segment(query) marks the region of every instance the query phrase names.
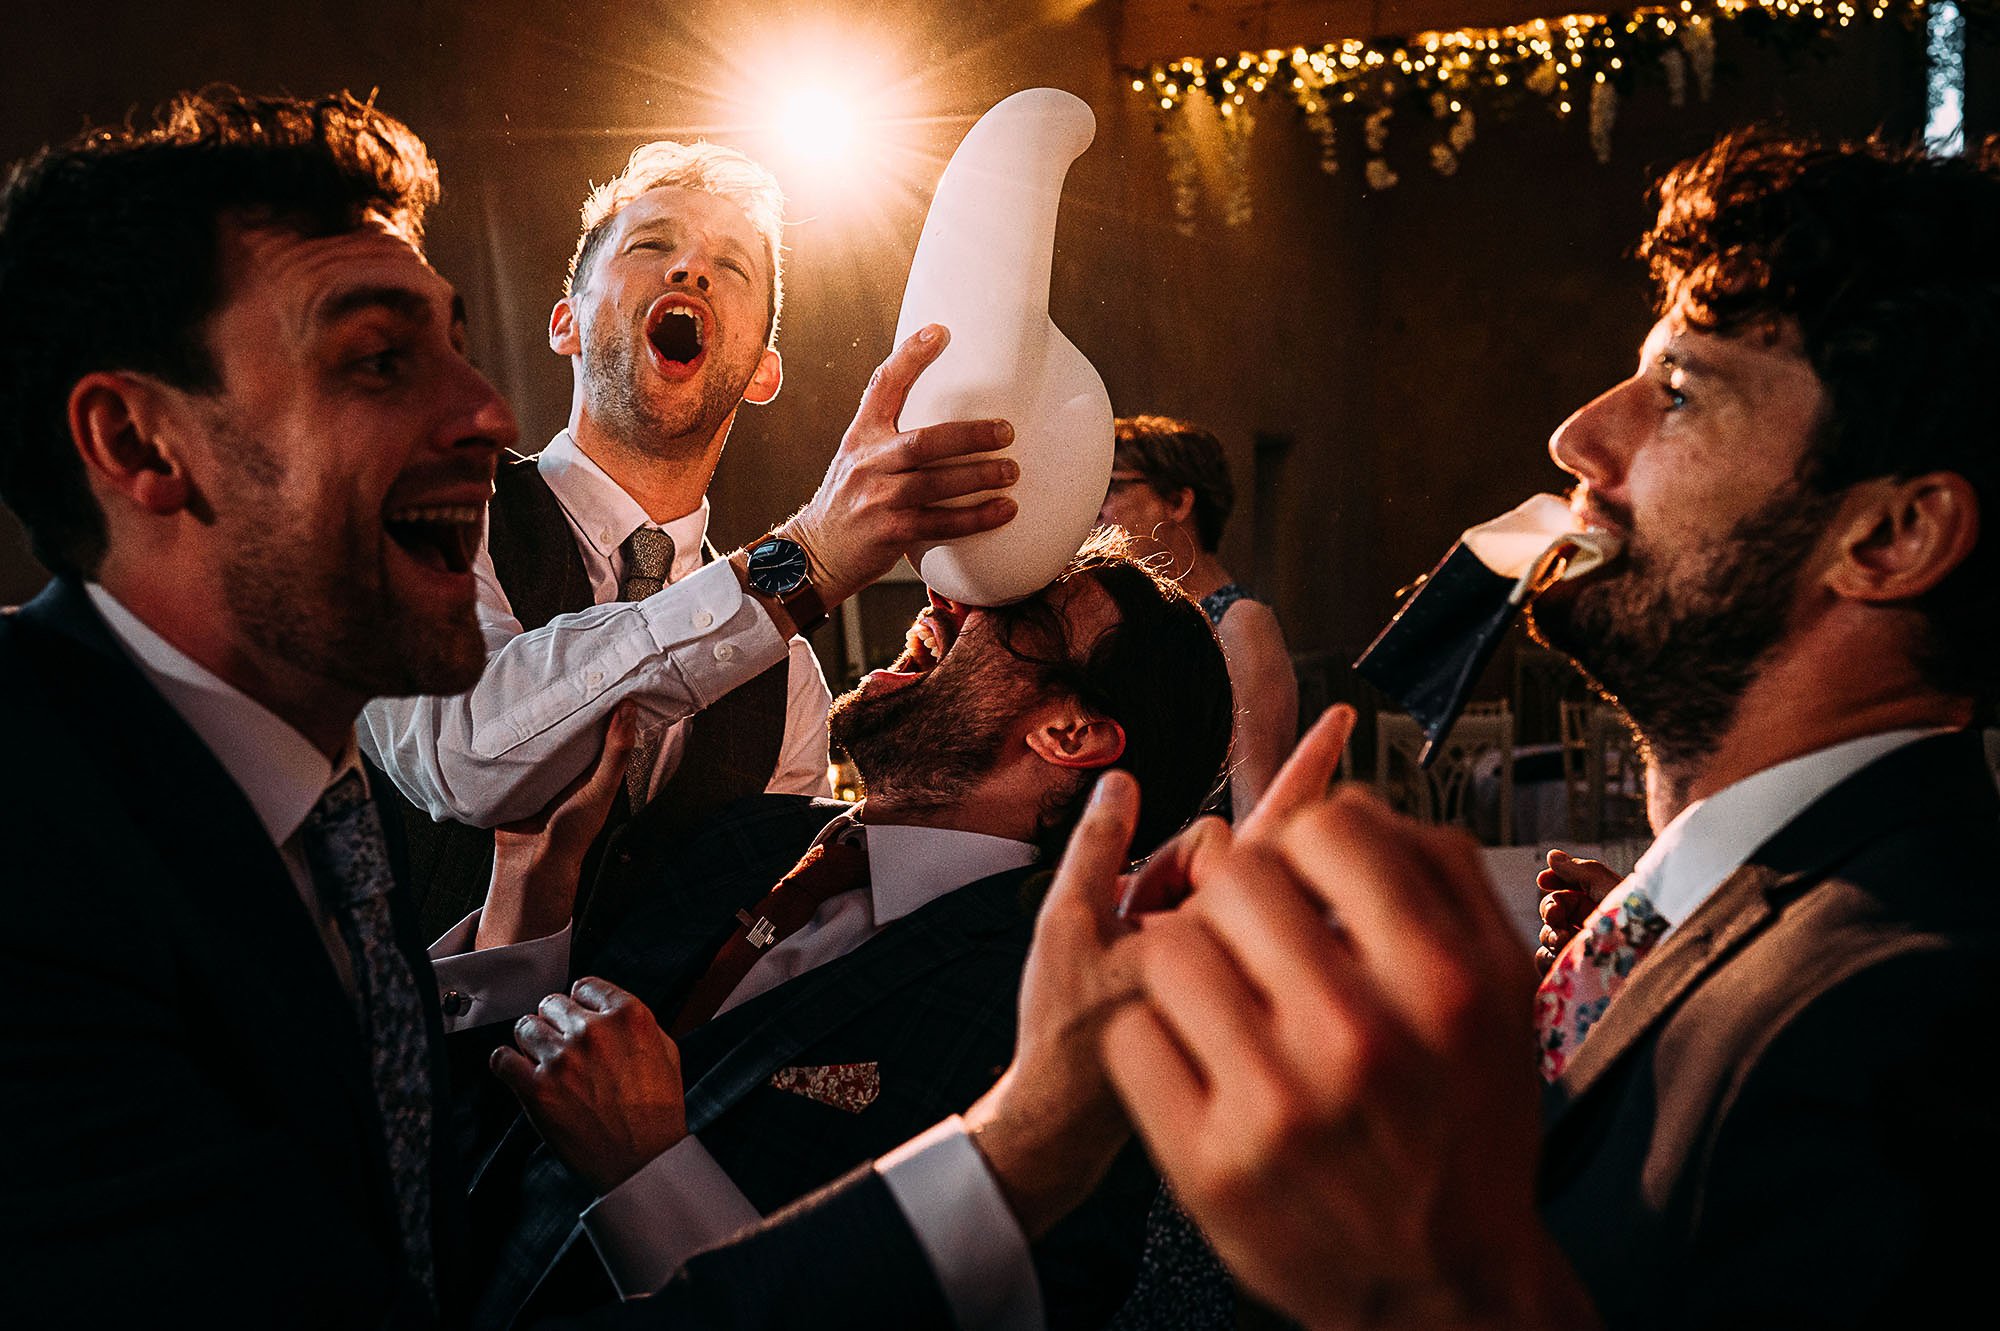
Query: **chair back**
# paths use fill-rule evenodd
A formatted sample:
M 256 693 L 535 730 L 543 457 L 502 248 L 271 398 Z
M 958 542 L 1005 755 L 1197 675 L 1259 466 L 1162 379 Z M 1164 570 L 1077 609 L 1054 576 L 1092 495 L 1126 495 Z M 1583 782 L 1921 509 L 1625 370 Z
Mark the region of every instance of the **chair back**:
M 1427 740 L 1419 723 L 1398 712 L 1377 712 L 1375 786 L 1389 805 L 1423 822 L 1464 825 L 1487 844 L 1512 845 L 1514 717 L 1506 702 L 1470 704 L 1440 747 L 1430 768 L 1420 767 L 1418 758 Z
M 1646 818 L 1644 767 L 1637 741 L 1619 709 L 1601 701 L 1564 701 L 1561 706 L 1563 772 L 1569 807 L 1569 831 L 1573 842 L 1600 843 L 1650 837 Z

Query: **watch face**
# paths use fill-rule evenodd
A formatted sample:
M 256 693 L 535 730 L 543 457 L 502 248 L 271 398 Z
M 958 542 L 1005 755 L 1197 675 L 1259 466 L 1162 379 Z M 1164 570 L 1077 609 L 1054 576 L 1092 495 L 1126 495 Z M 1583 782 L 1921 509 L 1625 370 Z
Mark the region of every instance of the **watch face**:
M 754 588 L 765 595 L 781 598 L 790 594 L 808 579 L 810 568 L 805 552 L 797 543 L 781 538 L 770 538 L 751 548 L 748 559 L 748 579 Z

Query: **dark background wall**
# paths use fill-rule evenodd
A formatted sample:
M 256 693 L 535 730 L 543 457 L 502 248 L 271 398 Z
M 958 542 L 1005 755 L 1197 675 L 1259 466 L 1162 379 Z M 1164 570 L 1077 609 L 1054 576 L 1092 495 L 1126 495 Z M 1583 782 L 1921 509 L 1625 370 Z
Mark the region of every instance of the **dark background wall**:
M 1920 38 L 1890 23 L 1860 29 L 1827 55 L 1785 58 L 1723 24 L 1716 95 L 1675 110 L 1655 78 L 1622 106 L 1609 165 L 1592 157 L 1582 115 L 1561 123 L 1537 107 L 1505 119 L 1482 105 L 1477 140 L 1449 179 L 1425 165 L 1422 127 L 1400 117 L 1387 150 L 1402 183 L 1371 193 L 1363 177 L 1359 122 L 1341 120 L 1342 169 L 1320 172 L 1317 145 L 1285 102 L 1262 106 L 1247 165 L 1253 220 L 1231 229 L 1205 199 L 1191 237 L 1177 230 L 1155 118 L 1115 63 L 1123 7 L 1109 0 L 960 5 L 594 0 L 355 0 L 339 6 L 226 0 L 78 5 L 16 0 L 0 20 L 0 159 L 207 80 L 303 93 L 368 88 L 429 141 L 443 166 L 447 200 L 432 226 L 431 257 L 468 295 L 479 359 L 518 407 L 525 445 L 537 448 L 566 417 L 570 376 L 543 341 L 586 182 L 611 176 L 637 141 L 695 131 L 763 153 L 771 86 L 759 60 L 807 75 L 856 72 L 905 108 L 889 138 L 903 184 L 868 190 L 865 209 L 825 191 L 795 187 L 783 334 L 787 384 L 777 403 L 742 413 L 712 492 L 718 540 L 747 540 L 811 492 L 873 366 L 887 351 L 931 182 L 973 116 L 1012 90 L 1043 83 L 1072 90 L 1097 110 L 1100 137 L 1071 174 L 1055 264 L 1054 319 L 1099 366 L 1119 412 L 1164 411 L 1206 421 L 1227 441 L 1242 498 L 1223 556 L 1276 602 L 1295 649 L 1352 653 L 1389 614 L 1395 590 L 1431 563 L 1460 528 L 1559 482 L 1544 441 L 1567 412 L 1628 371 L 1649 319 L 1644 281 L 1628 250 L 1645 221 L 1644 186 L 1652 174 L 1737 122 L 1775 117 L 1829 134 L 1915 133 L 1924 113 Z M 0 601 L 24 597 L 43 581 L 9 519 L 0 515 Z M 1975 133 L 1996 126 L 1992 51 L 1973 50 L 1967 113 Z M 838 54 L 848 40 L 882 52 L 873 65 Z M 786 51 L 781 33 L 821 33 Z

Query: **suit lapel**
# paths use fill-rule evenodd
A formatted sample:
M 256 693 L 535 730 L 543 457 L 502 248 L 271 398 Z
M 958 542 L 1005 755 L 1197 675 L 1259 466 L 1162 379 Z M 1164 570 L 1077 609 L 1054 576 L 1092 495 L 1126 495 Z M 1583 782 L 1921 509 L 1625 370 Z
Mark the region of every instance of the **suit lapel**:
M 1552 1087 L 1547 1102 L 1551 1129 L 1638 1043 L 1660 1024 L 1687 994 L 1777 920 L 1788 904 L 1807 892 L 1860 847 L 1895 828 L 1923 819 L 1945 820 L 1969 816 L 1993 817 L 2000 800 L 1984 773 L 1978 734 L 1958 732 L 1913 742 L 1862 769 L 1822 796 L 1771 837 L 1638 967 Z
M 102 780 L 92 796 L 104 802 L 109 820 L 125 819 L 136 833 L 134 873 L 149 873 L 144 857 L 155 860 L 161 891 L 174 892 L 213 963 L 190 981 L 209 988 L 208 1000 L 217 1016 L 217 1037 L 247 1041 L 242 1068 L 262 1075 L 274 1103 L 288 1104 L 302 1140 L 321 1151 L 331 1170 L 352 1170 L 354 1152 L 336 1148 L 353 1139 L 375 1141 L 375 1106 L 359 1029 L 332 964 L 281 859 L 242 793 L 210 752 L 122 653 L 80 588 L 59 581 L 19 613 L 41 675 L 53 705 L 61 711 Z M 386 1163 L 377 1149 L 366 1153 L 385 1220 L 393 1229 L 394 1215 Z M 344 1119 L 352 1138 L 329 1133 L 328 1114 Z
M 688 1131 L 698 1134 L 779 1069 L 793 1063 L 801 1053 L 935 969 L 951 964 L 981 937 L 1021 921 L 1020 889 L 1032 870 L 1018 869 L 991 876 L 949 893 L 889 927 L 850 954 L 817 967 L 692 1031 L 682 1046 L 684 1073 L 690 1077 L 686 1100 Z
M 1753 863 L 1744 865 L 1721 884 L 1685 924 L 1677 928 L 1633 973 L 1568 1063 L 1556 1083 L 1566 1100 L 1573 1103 L 1628 1049 L 1658 1023 L 1685 993 L 1776 916 L 1770 899 L 1781 878 L 1770 870 Z

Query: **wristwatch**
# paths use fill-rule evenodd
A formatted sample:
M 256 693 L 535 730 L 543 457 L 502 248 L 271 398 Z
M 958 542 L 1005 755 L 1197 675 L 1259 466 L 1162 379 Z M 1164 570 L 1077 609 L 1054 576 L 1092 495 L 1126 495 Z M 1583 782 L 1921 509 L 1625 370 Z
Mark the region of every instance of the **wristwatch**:
M 749 547 L 747 576 L 750 586 L 757 592 L 776 601 L 783 606 L 799 634 L 807 634 L 825 621 L 828 615 L 822 599 L 811 579 L 811 565 L 804 549 L 797 542 L 770 532 Z

